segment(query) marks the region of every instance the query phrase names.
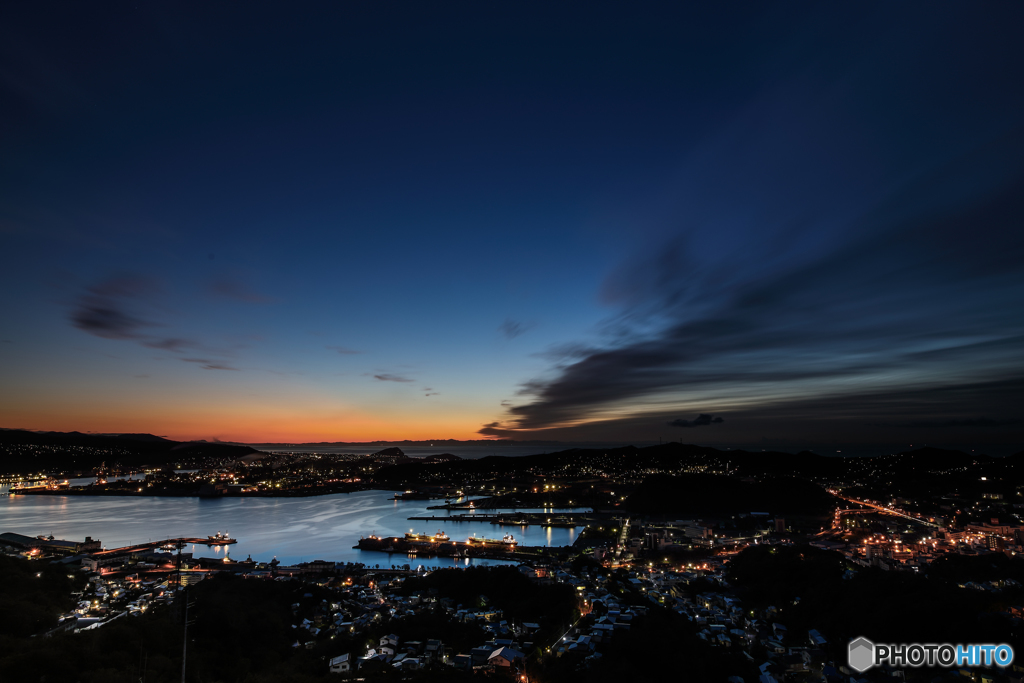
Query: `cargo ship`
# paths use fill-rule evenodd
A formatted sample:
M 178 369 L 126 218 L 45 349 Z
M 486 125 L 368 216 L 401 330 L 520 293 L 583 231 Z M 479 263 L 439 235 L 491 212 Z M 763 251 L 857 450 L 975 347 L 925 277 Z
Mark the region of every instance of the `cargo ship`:
M 221 545 L 225 545 L 237 543 L 237 540 L 230 538 L 227 532 L 223 533 L 219 531 L 213 536 L 208 536 L 206 545 L 210 546 Z
M 433 535 L 410 532 L 401 537 L 379 537 L 375 535 L 361 538 L 355 548 L 362 550 L 406 553 L 423 557 L 484 557 L 491 553 L 512 552 L 516 550 L 518 541 L 509 534 L 500 539 L 492 539 L 474 536 L 463 542 L 452 541 L 442 530 Z
M 493 547 L 514 548 L 518 543 L 511 534 L 505 534 L 502 539 L 492 539 L 473 536 L 469 537 L 467 541 L 470 545 L 477 545 L 481 547 Z
M 422 534 L 410 532 L 405 534 L 405 540 L 412 542 L 427 542 L 438 543 L 450 541 L 450 537 L 439 529 L 438 532 L 432 536 L 428 534 Z

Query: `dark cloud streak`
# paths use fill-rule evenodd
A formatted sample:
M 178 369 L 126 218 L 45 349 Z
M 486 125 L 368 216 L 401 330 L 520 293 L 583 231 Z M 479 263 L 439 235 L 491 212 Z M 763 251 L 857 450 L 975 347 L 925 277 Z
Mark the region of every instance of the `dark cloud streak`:
M 731 445 L 761 445 L 764 440 L 788 444 L 789 450 L 799 450 L 817 443 L 888 444 L 893 450 L 875 452 L 895 452 L 928 443 L 946 443 L 969 449 L 983 447 L 1005 454 L 1019 452 L 1024 442 L 1024 423 L 1015 412 L 1024 391 L 1024 374 L 997 381 L 955 383 L 940 387 L 912 387 L 854 391 L 825 397 L 780 399 L 730 411 L 729 419 L 711 429 L 691 432 L 700 443 Z M 649 413 L 617 418 L 601 418 L 570 426 L 560 426 L 529 431 L 530 438 L 570 441 L 603 440 L 623 442 L 654 442 L 665 434 L 665 427 L 675 418 L 672 412 L 653 410 Z M 498 438 L 523 438 L 524 433 L 511 424 L 495 421 L 484 426 L 479 433 Z M 981 417 L 963 417 L 963 406 L 971 406 Z
M 373 377 L 380 381 L 392 382 L 407 383 L 414 382 L 415 380 L 388 373 L 382 373 L 380 374 L 374 374 Z
M 522 335 L 531 329 L 532 329 L 533 325 L 510 319 L 506 319 L 499 327 L 498 330 L 504 335 L 506 339 L 513 339 Z
M 326 346 L 327 350 L 332 350 L 336 352 L 341 355 L 352 355 L 361 354 L 363 351 L 355 350 L 341 346 Z
M 198 364 L 204 369 L 211 370 L 220 370 L 237 371 L 237 368 L 215 361 L 199 358 L 181 358 L 183 362 Z
M 154 301 L 161 291 L 160 283 L 152 278 L 135 274 L 122 274 L 104 280 L 87 288 L 69 314 L 70 321 L 76 328 L 100 338 L 135 342 L 145 347 L 178 354 L 188 351 L 212 352 L 199 342 L 191 339 L 153 334 L 154 330 L 165 326 L 140 315 L 134 310 L 140 307 L 154 309 Z M 185 362 L 201 364 L 204 369 L 215 370 L 239 370 L 223 362 L 194 358 L 178 358 Z
M 72 324 L 79 329 L 99 337 L 110 339 L 139 339 L 142 335 L 141 330 L 154 324 L 132 315 L 121 308 L 114 301 L 98 297 L 85 297 L 78 305 L 71 315 Z
M 925 377 L 937 385 L 962 381 L 963 376 L 994 377 L 1007 368 L 1024 366 L 1021 345 L 1012 343 L 1024 333 L 1024 324 L 1015 313 L 1024 308 L 1024 214 L 1024 135 L 1018 130 L 992 144 L 948 160 L 943 167 L 872 199 L 862 198 L 862 210 L 824 244 L 814 241 L 823 224 L 847 219 L 825 213 L 807 227 L 775 231 L 791 245 L 779 254 L 749 249 L 732 250 L 725 259 L 701 245 L 701 233 L 687 230 L 672 238 L 657 256 L 623 267 L 606 284 L 604 297 L 625 307 L 607 326 L 614 331 L 604 346 L 569 345 L 550 359 L 557 361 L 552 376 L 526 381 L 521 392 L 534 400 L 511 408 L 508 427 L 533 431 L 588 419 L 599 410 L 654 396 L 694 397 L 755 387 L 763 394 L 795 392 L 825 396 L 850 391 L 842 383 L 851 380 L 916 382 Z M 979 342 L 1000 348 L 998 358 L 980 351 Z M 959 356 L 959 363 L 943 362 L 942 356 Z M 751 234 L 754 243 L 765 238 Z
M 669 426 L 683 428 L 690 428 L 706 426 L 714 424 L 720 424 L 724 422 L 723 418 L 719 416 L 714 416 L 703 413 L 693 420 L 676 419 L 666 423 Z

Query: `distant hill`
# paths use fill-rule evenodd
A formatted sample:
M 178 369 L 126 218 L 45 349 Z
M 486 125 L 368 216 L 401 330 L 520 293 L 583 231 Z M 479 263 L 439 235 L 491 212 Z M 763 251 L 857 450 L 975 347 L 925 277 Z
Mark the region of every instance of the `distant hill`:
M 564 446 L 564 442 L 547 440 L 473 439 L 468 440 L 446 439 L 426 439 L 422 440 L 364 441 L 348 442 L 344 441 L 306 442 L 297 443 L 289 442 L 266 442 L 252 445 L 257 445 L 270 449 L 307 447 L 312 448 L 341 448 L 350 447 L 361 449 L 374 446 L 388 446 L 388 444 L 397 444 L 406 448 L 419 447 L 499 446 L 524 445 L 537 446 L 539 450 L 550 450 L 550 446 Z
M 571 472 L 585 476 L 588 471 L 624 478 L 643 478 L 643 473 L 676 474 L 729 474 L 737 478 L 797 477 L 818 483 L 870 484 L 873 479 L 909 492 L 925 487 L 948 488 L 952 479 L 962 488 L 971 482 L 989 488 L 997 481 L 1006 486 L 1024 484 L 1024 467 L 1014 467 L 1019 457 L 999 458 L 957 451 L 928 448 L 872 458 L 825 457 L 808 451 L 793 453 L 767 451 L 719 450 L 714 448 L 673 442 L 642 448 L 630 446 L 614 448 L 576 448 L 558 452 L 517 457 L 493 456 L 472 460 L 455 460 L 437 463 L 421 460 L 392 466 L 375 473 L 374 480 L 384 486 L 413 486 L 423 484 L 440 484 L 485 477 L 531 477 L 542 471 L 551 477 Z
M 389 484 L 414 484 L 424 477 L 432 481 L 451 475 L 512 475 L 534 471 L 539 467 L 549 470 L 568 469 L 580 471 L 591 464 L 605 472 L 627 475 L 641 469 L 681 470 L 687 467 L 700 467 L 723 472 L 729 467 L 733 473 L 767 472 L 791 474 L 795 471 L 827 471 L 842 466 L 842 459 L 826 458 L 810 453 L 793 454 L 772 452 L 747 453 L 742 451 L 721 451 L 708 447 L 675 443 L 668 443 L 644 448 L 631 446 L 595 449 L 576 448 L 558 452 L 525 456 L 491 456 L 470 460 L 459 459 L 438 463 L 429 463 L 425 459 L 384 469 L 375 475 L 376 481 Z
M 448 453 L 442 454 L 434 454 L 421 459 L 420 462 L 425 463 L 433 464 L 446 462 L 459 461 L 463 459 L 459 456 Z
M 121 439 L 137 441 L 150 441 L 162 443 L 174 443 L 174 442 L 163 437 L 157 436 L 150 434 L 111 434 L 106 436 L 112 436 Z
M 820 486 L 792 477 L 773 477 L 764 481 L 745 481 L 739 478 L 697 474 L 685 474 L 680 476 L 658 475 L 648 477 L 627 499 L 622 507 L 632 512 L 644 514 L 670 514 L 677 515 L 755 512 L 820 515 L 829 513 L 835 506 L 835 499 Z
M 380 451 L 373 453 L 372 456 L 385 456 L 404 457 L 405 455 L 401 449 L 397 447 L 393 447 L 389 448 L 386 448 Z
M 86 434 L 78 432 L 40 432 L 12 429 L 0 429 L 0 473 L 10 474 L 86 472 L 105 465 L 108 469 L 152 467 L 161 467 L 169 464 L 190 466 L 203 459 L 212 458 L 236 459 L 259 451 L 248 446 L 201 442 L 178 442 L 149 434 Z
M 106 444 L 122 444 L 126 442 L 145 442 L 155 444 L 166 444 L 171 445 L 179 443 L 150 434 L 89 434 L 78 432 L 40 432 L 16 429 L 0 429 L 0 444 L 7 443 L 33 444 L 44 445 L 64 445 L 71 444 L 92 446 Z

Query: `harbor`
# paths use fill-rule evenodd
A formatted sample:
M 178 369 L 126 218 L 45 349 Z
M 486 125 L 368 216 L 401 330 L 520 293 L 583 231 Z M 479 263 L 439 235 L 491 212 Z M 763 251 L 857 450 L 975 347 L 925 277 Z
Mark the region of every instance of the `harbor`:
M 512 534 L 505 534 L 501 539 L 471 536 L 465 541 L 454 541 L 445 533 L 439 530 L 436 534 L 430 535 L 410 532 L 401 537 L 379 537 L 375 535 L 360 538 L 355 548 L 360 550 L 406 554 L 412 557 L 441 557 L 456 558 L 484 557 L 509 559 L 510 555 L 516 553 L 519 545 L 518 541 Z
M 519 547 L 514 557 L 504 552 L 472 552 L 458 558 L 442 554 L 435 564 L 447 566 L 491 563 L 519 559 L 524 547 L 569 547 L 579 537 L 578 529 L 533 526 L 500 530 L 486 521 L 457 518 L 410 523 L 409 517 L 432 515 L 428 501 L 392 501 L 392 491 L 368 491 L 303 498 L 226 498 L 149 497 L 141 499 L 111 496 L 103 497 L 15 496 L 0 499 L 6 529 L 34 536 L 40 534 L 63 538 L 99 537 L 108 548 L 159 545 L 178 538 L 196 539 L 197 549 L 205 546 L 212 531 L 229 529 L 237 544 L 211 546 L 211 555 L 244 558 L 251 555 L 257 561 L 268 562 L 275 558 L 287 565 L 313 560 L 390 565 L 386 552 L 352 548 L 361 535 L 402 536 L 412 528 L 433 533 L 442 528 L 456 540 L 465 541 L 469 535 L 501 537 L 504 530 L 513 531 Z M 505 513 L 511 519 L 520 513 Z
M 468 522 L 482 522 L 505 526 L 527 527 L 532 525 L 555 528 L 573 528 L 586 524 L 590 517 L 585 515 L 574 516 L 570 515 L 560 515 L 555 517 L 542 513 L 513 513 L 509 514 L 488 515 L 484 514 L 456 514 L 445 516 L 416 516 L 407 518 L 412 521 Z
M 236 544 L 238 540 L 230 538 L 225 534 L 218 532 L 216 536 L 209 536 L 205 538 L 191 537 L 172 538 L 110 549 L 105 549 L 91 553 L 94 558 L 114 557 L 159 549 L 167 550 L 183 548 L 190 545 L 203 545 L 211 547 Z

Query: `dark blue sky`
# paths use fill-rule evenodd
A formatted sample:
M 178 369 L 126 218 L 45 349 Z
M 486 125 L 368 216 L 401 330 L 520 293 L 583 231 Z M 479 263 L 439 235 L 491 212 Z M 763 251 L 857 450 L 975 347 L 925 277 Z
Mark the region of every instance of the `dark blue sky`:
M 0 9 L 0 286 L 0 427 L 156 432 L 173 436 L 261 441 L 475 437 L 647 440 L 661 438 L 710 443 L 932 443 L 1024 446 L 1024 49 L 1018 36 L 1024 11 L 1013 2 L 975 7 L 935 3 L 779 4 L 459 4 L 183 5 L 36 3 Z

